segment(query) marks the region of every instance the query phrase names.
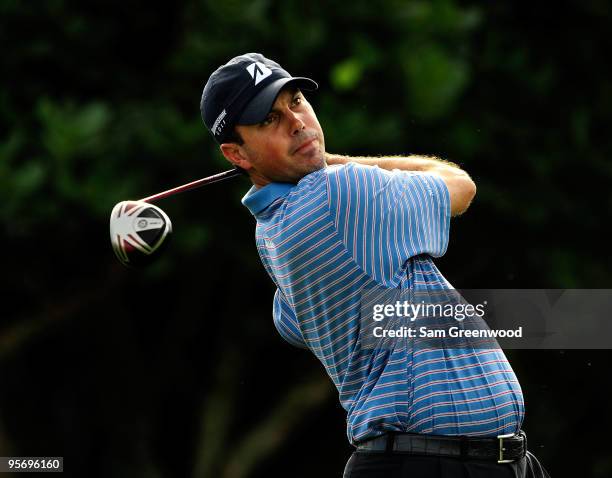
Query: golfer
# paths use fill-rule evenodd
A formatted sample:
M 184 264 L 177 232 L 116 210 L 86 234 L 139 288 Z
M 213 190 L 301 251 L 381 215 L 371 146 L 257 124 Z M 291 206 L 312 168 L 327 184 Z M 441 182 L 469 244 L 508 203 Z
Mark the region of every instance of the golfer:
M 512 369 L 501 349 L 476 349 L 412 348 L 408 340 L 395 340 L 385 347 L 365 347 L 359 331 L 363 291 L 376 287 L 414 291 L 453 289 L 432 260 L 443 255 L 448 246 L 450 218 L 466 212 L 477 190 L 468 174 L 452 163 L 427 157 L 352 158 L 326 153 L 324 133 L 304 92 L 315 90 L 318 84 L 306 77 L 293 77 L 278 64 L 255 52 L 235 57 L 211 75 L 202 93 L 201 114 L 226 159 L 249 175 L 253 185 L 242 201 L 256 219 L 256 243 L 263 264 L 277 288 L 273 301 L 273 320 L 280 335 L 295 346 L 310 350 L 323 366 L 338 391 L 339 401 L 347 413 L 347 438 L 356 449 L 345 467 L 344 477 L 520 477 L 548 475 L 528 449 L 523 431 L 524 403 L 521 388 Z

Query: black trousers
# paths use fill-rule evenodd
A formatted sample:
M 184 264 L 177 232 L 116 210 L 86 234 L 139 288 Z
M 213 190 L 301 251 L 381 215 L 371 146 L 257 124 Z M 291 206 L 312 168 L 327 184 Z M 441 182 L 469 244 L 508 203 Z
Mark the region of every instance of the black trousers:
M 512 463 L 499 464 L 495 462 L 487 462 L 472 460 L 462 460 L 458 458 L 429 456 L 419 456 L 396 453 L 368 453 L 354 452 L 349 459 L 345 468 L 343 478 L 448 478 L 551 478 L 534 455 L 528 452 L 526 456 Z

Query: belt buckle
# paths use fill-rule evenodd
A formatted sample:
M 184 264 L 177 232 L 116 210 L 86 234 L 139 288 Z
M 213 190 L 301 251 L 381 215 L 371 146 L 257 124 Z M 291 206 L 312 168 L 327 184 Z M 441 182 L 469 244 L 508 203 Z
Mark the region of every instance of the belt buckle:
M 500 463 L 511 463 L 515 461 L 516 460 L 510 460 L 504 459 L 504 451 L 506 451 L 503 440 L 507 438 L 511 438 L 515 436 L 515 434 L 511 433 L 513 434 L 498 435 L 497 438 L 499 441 L 499 458 L 497 462 Z

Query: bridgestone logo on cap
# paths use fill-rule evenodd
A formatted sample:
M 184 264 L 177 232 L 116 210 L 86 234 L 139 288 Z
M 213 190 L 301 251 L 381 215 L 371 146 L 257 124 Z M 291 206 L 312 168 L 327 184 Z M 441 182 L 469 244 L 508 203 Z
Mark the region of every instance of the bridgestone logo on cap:
M 224 109 L 219 115 L 216 119 L 213 125 L 211 131 L 212 129 L 213 134 L 218 135 L 221 133 L 225 125 L 225 123 L 224 119 L 226 115 L 226 110 Z
M 246 68 L 249 73 L 254 80 L 256 85 L 264 79 L 271 75 L 272 71 L 261 62 L 254 62 Z

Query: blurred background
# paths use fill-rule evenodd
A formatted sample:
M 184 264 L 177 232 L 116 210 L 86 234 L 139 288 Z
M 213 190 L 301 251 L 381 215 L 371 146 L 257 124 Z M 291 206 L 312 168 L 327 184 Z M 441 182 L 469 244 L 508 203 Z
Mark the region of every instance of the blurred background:
M 270 316 L 274 286 L 260 263 L 254 243 L 254 219 L 240 201 L 250 184 L 242 177 L 158 202 L 173 220 L 175 233 L 167 253 L 147 270 L 126 270 L 113 256 L 108 237 L 108 217 L 115 202 L 146 196 L 229 168 L 200 120 L 199 99 L 209 73 L 235 55 L 254 50 L 280 62 L 292 74 L 313 77 L 321 89 L 309 97 L 324 129 L 328 152 L 357 155 L 432 154 L 459 163 L 476 181 L 479 194 L 467 214 L 452 221 L 449 251 L 436 264 L 456 288 L 612 288 L 607 225 L 612 207 L 610 31 L 612 6 L 608 1 L 527 2 L 399 1 L 314 2 L 251 0 L 169 2 L 163 6 L 141 0 L 28 2 L 0 0 L 0 210 L 2 255 L 0 335 L 0 456 L 64 456 L 66 475 L 96 477 L 340 477 L 351 450 L 345 435 L 345 414 L 321 365 L 307 352 L 289 347 L 276 333 Z M 524 424 L 530 447 L 554 476 L 612 477 L 609 390 L 611 351 L 507 351 L 523 388 L 527 410 Z

